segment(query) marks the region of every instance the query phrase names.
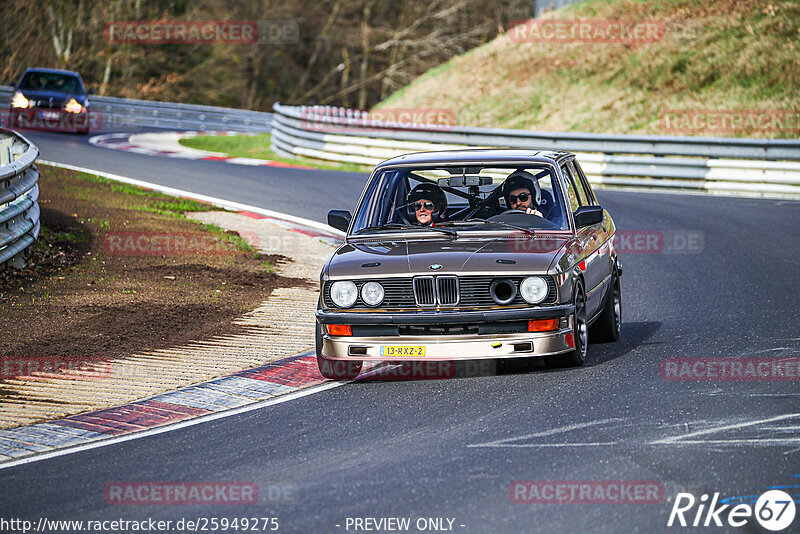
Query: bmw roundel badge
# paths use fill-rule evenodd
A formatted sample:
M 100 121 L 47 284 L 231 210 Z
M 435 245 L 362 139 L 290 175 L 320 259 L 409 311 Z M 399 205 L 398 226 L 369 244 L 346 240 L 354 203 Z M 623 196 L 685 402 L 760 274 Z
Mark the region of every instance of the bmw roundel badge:
M 440 270 L 442 267 L 442 265 L 438 264 L 433 264 L 429 266 L 429 269 L 434 270 Z

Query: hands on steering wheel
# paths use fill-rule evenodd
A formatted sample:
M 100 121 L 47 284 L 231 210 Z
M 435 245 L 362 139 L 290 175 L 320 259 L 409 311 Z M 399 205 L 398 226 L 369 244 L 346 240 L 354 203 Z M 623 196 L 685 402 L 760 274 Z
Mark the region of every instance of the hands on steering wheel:
M 525 208 L 527 209 L 523 212 L 525 213 L 531 215 L 529 214 L 540 216 L 538 217 L 543 217 L 542 213 L 536 209 L 530 208 Z M 518 209 L 512 208 L 508 209 L 507 209 L 500 215 L 503 215 L 511 213 L 519 213 L 524 211 Z

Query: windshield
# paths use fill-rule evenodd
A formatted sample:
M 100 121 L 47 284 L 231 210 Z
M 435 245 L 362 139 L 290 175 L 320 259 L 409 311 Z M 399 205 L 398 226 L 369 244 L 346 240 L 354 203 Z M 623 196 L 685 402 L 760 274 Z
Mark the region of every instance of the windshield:
M 24 90 L 39 90 L 59 92 L 74 94 L 79 94 L 83 93 L 80 81 L 76 76 L 62 73 L 38 72 L 28 72 L 20 82 L 19 89 Z
M 569 226 L 554 168 L 545 164 L 531 165 L 471 167 L 454 166 L 415 168 L 395 168 L 384 170 L 373 177 L 355 217 L 353 228 L 353 234 L 384 230 L 401 231 L 426 227 L 468 229 L 498 229 L 509 226 L 507 219 L 517 226 L 538 230 L 568 230 Z

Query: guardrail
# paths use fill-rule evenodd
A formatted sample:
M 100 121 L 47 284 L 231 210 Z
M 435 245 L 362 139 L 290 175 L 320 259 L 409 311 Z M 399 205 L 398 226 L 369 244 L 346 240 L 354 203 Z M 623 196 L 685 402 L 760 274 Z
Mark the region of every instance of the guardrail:
M 39 173 L 35 165 L 35 161 L 39 154 L 38 148 L 25 138 L 13 131 L 0 128 L 0 266 L 10 265 L 17 267 L 24 267 L 24 251 L 35 242 L 40 229 L 38 197 L 39 193 L 38 181 Z
M 265 132 L 270 130 L 272 121 L 272 113 L 211 106 L 166 102 L 131 99 L 95 95 L 89 97 L 90 109 L 95 113 L 94 129 L 108 130 L 133 126 L 155 127 L 179 129 L 214 130 L 227 130 L 257 132 Z M 7 106 L 14 91 L 11 86 L 0 86 L 0 105 Z
M 686 190 L 755 196 L 781 196 L 800 197 L 800 140 L 784 140 L 664 136 L 642 136 L 543 132 L 520 130 L 416 124 L 402 124 L 370 120 L 366 112 L 342 108 L 317 106 L 305 107 L 286 106 L 275 103 L 271 143 L 274 151 L 288 157 L 302 156 L 325 160 L 373 165 L 388 158 L 410 152 L 483 147 L 504 147 L 528 149 L 565 150 L 576 153 L 587 176 L 593 184 L 628 187 Z

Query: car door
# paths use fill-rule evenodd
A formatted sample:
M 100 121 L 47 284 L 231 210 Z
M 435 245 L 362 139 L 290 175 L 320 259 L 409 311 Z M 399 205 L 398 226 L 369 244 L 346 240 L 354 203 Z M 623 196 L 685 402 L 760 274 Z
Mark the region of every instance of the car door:
M 581 266 L 586 287 L 587 315 L 591 318 L 598 310 L 602 302 L 605 275 L 608 268 L 603 266 L 604 261 L 600 254 L 601 244 L 599 234 L 603 223 L 577 228 L 577 236 L 585 255 L 585 259 Z M 579 207 L 593 205 L 593 198 L 588 195 L 582 184 L 572 161 L 571 160 L 561 165 L 567 187 L 573 214 Z M 577 199 L 577 207 L 574 205 Z

